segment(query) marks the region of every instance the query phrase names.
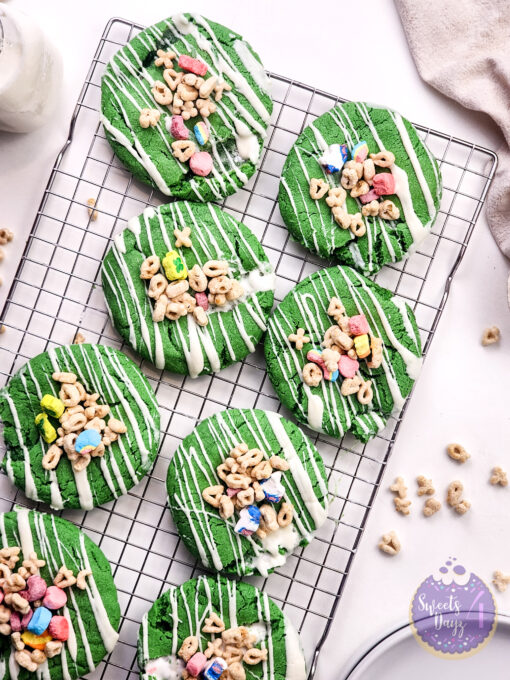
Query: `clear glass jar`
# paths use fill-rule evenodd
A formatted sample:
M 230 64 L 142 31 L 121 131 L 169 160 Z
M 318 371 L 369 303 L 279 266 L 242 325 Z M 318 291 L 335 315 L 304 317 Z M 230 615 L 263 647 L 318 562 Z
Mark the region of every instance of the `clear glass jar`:
M 28 16 L 4 4 L 0 4 L 0 130 L 12 132 L 27 132 L 38 128 L 48 120 L 56 105 L 62 79 L 62 62 L 60 54 L 48 40 L 36 23 Z

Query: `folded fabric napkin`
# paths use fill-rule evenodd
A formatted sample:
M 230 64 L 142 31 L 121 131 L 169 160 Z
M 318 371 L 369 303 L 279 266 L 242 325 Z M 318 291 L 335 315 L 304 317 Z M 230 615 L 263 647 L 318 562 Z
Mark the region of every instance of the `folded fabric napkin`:
M 421 77 L 436 89 L 470 109 L 487 113 L 499 127 L 505 139 L 505 144 L 498 150 L 499 164 L 487 201 L 487 217 L 493 235 L 503 253 L 510 258 L 510 0 L 395 0 L 413 57 Z

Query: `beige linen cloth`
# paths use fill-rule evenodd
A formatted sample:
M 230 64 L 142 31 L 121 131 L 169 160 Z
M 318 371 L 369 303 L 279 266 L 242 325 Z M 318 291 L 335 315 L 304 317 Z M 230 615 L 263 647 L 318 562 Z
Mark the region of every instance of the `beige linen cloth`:
M 493 235 L 503 253 L 510 258 L 510 0 L 395 0 L 413 57 L 421 77 L 434 88 L 470 109 L 487 113 L 500 128 L 506 143 L 498 150 L 499 164 L 487 201 L 487 217 Z

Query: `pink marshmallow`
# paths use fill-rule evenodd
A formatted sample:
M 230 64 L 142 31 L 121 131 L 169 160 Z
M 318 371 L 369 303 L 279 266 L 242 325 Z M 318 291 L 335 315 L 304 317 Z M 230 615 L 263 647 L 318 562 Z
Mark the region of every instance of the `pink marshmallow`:
M 55 639 L 63 642 L 67 640 L 69 636 L 69 624 L 67 619 L 63 616 L 53 616 L 48 627 L 48 631 L 51 636 Z
M 26 629 L 33 615 L 33 610 L 30 610 L 27 614 L 22 617 L 21 622 L 21 627 L 24 631 Z
M 189 166 L 191 170 L 195 175 L 204 176 L 209 175 L 212 170 L 213 166 L 213 160 L 210 154 L 207 152 L 201 151 L 203 152 L 198 152 L 192 155 L 189 161 Z
M 230 497 L 232 497 L 239 493 L 240 489 L 228 488 L 227 489 L 227 495 Z
M 196 304 L 204 309 L 204 311 L 207 311 L 209 307 L 208 297 L 206 293 L 204 292 L 196 292 L 195 295 Z
M 0 590 L 0 603 L 2 603 L 4 599 L 4 595 L 3 590 Z
M 50 610 L 54 610 L 58 609 L 62 607 L 66 604 L 67 600 L 67 595 L 64 590 L 56 586 L 50 586 L 47 590 L 43 600 L 43 606 Z
M 395 179 L 392 173 L 378 173 L 373 178 L 373 189 L 378 196 L 386 195 L 390 195 L 395 193 Z
M 357 336 L 367 334 L 369 333 L 369 329 L 368 322 L 364 314 L 359 314 L 361 315 L 356 315 L 349 318 L 349 330 L 352 336 Z
M 183 117 L 179 115 L 173 115 L 171 119 L 170 132 L 174 139 L 181 140 L 185 140 L 189 138 L 189 130 L 185 125 Z
M 371 189 L 368 193 L 360 196 L 359 198 L 362 204 L 366 204 L 374 200 L 378 200 L 380 196 L 376 193 L 374 189 Z
M 345 378 L 353 378 L 359 369 L 359 362 L 350 358 L 348 355 L 341 355 L 338 366 L 340 374 Z
M 15 611 L 12 611 L 10 617 L 10 621 L 11 631 L 14 632 L 20 632 L 22 629 L 22 623 L 21 618 L 19 613 Z
M 41 577 L 37 575 L 33 575 L 28 578 L 27 583 L 28 596 L 27 598 L 29 602 L 32 602 L 39 599 L 42 599 L 46 593 L 47 587 L 45 580 Z
M 188 55 L 180 55 L 178 62 L 178 66 L 182 69 L 193 73 L 199 76 L 203 76 L 207 73 L 208 67 L 205 63 L 198 59 L 193 58 Z
M 187 663 L 186 668 L 189 674 L 193 677 L 198 677 L 201 672 L 205 666 L 207 662 L 207 658 L 202 652 L 197 652 L 191 657 Z

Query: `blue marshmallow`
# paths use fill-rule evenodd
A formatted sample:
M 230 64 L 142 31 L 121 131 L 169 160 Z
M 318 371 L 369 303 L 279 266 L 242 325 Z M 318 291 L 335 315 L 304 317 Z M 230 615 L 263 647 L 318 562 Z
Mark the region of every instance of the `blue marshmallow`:
M 249 536 L 255 532 L 258 528 L 260 523 L 261 513 L 258 507 L 253 505 L 243 508 L 240 512 L 240 517 L 235 527 L 235 531 L 245 536 Z
M 281 482 L 281 472 L 276 472 L 271 475 L 267 480 L 259 482 L 264 494 L 266 500 L 272 503 L 278 503 L 283 496 L 284 492 L 284 488 Z
M 203 671 L 203 676 L 204 680 L 219 680 L 222 674 L 228 667 L 227 663 L 224 659 L 220 657 L 216 657 L 211 660 L 205 667 Z
M 45 607 L 42 606 L 35 609 L 33 615 L 28 623 L 27 630 L 37 635 L 41 635 L 45 632 L 49 625 L 52 618 L 52 612 Z
M 90 450 L 94 449 L 98 446 L 101 441 L 101 435 L 97 430 L 93 429 L 89 429 L 81 432 L 78 436 L 75 443 L 75 449 L 78 454 L 85 448 L 91 447 Z

